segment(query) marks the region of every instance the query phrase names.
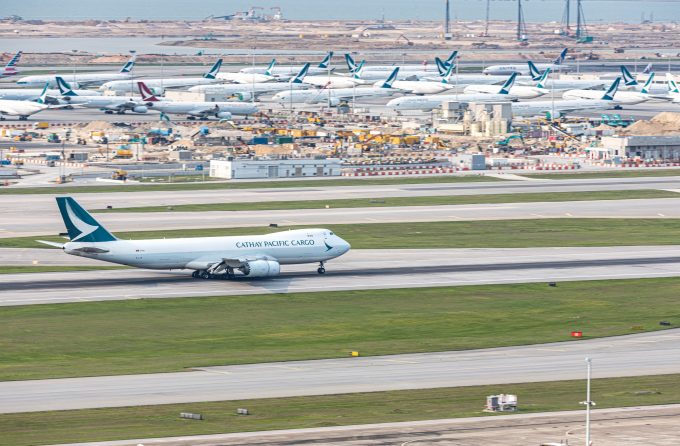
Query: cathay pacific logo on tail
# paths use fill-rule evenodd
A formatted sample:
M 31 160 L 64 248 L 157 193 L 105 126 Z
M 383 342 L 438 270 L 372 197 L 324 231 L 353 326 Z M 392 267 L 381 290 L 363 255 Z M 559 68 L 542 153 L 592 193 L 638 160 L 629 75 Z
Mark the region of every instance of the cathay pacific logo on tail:
M 273 71 L 274 68 L 277 62 L 276 59 L 272 59 L 272 60 L 269 65 L 265 72 L 265 75 L 270 76 L 272 75 Z
M 619 85 L 621 81 L 621 77 L 617 77 L 610 87 L 606 92 L 602 98 L 604 100 L 612 101 L 614 98 L 618 89 Z
M 86 211 L 74 200 L 70 197 L 57 197 L 56 200 L 70 239 L 73 242 L 103 242 L 116 240 L 115 237 L 104 228 Z
M 534 81 L 538 81 L 539 80 L 541 76 L 541 72 L 540 71 L 532 61 L 527 61 L 530 73 L 530 75 Z
M 392 73 L 383 84 L 381 88 L 392 88 L 392 86 L 398 75 L 399 69 L 399 67 L 398 67 L 394 69 Z
M 307 74 L 308 71 L 310 67 L 310 63 L 306 63 L 300 71 L 292 81 L 292 83 L 302 83 Z
M 76 96 L 76 94 L 72 89 L 70 85 L 60 76 L 56 76 L 57 85 L 61 95 L 64 96 Z
M 220 70 L 221 66 L 223 62 L 223 59 L 219 58 L 212 67 L 203 77 L 207 79 L 215 79 Z
M 638 85 L 638 83 L 636 79 L 629 71 L 626 67 L 622 65 L 620 68 L 622 75 L 624 84 L 627 86 L 634 86 Z
M 518 73 L 513 73 L 504 84 L 501 89 L 500 88 L 499 94 L 509 94 L 509 93 L 511 89 L 514 84 L 517 74 Z
M 655 74 L 653 71 L 649 76 L 647 80 L 641 90 L 642 93 L 644 94 L 648 94 L 651 85 L 655 76 Z
M 334 52 L 332 51 L 330 51 L 323 60 L 323 61 L 319 63 L 318 68 L 320 68 L 327 69 L 330 65 L 331 60 L 334 54 Z
M 121 68 L 120 73 L 131 73 L 134 67 L 135 62 L 136 60 L 136 56 L 132 56 L 130 60 Z
M 356 72 L 358 67 L 351 55 L 348 53 L 346 53 L 345 56 L 346 63 L 348 67 L 350 73 L 354 73 Z

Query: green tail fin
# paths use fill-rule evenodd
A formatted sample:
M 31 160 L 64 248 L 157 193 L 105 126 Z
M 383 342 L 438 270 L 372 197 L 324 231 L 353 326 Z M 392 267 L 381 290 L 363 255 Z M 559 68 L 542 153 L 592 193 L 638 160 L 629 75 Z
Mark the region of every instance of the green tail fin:
M 118 240 L 99 223 L 71 197 L 56 197 L 57 202 L 60 212 L 68 233 L 69 239 L 73 242 L 106 242 Z

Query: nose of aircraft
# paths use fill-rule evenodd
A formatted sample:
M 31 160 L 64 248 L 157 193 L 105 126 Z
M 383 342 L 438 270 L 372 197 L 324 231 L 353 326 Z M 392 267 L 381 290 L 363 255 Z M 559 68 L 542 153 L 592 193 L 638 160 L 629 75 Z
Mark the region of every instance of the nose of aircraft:
M 347 252 L 351 249 L 351 245 L 346 241 L 343 239 L 339 237 L 338 236 L 339 241 L 338 245 L 337 245 L 342 255 L 343 254 Z

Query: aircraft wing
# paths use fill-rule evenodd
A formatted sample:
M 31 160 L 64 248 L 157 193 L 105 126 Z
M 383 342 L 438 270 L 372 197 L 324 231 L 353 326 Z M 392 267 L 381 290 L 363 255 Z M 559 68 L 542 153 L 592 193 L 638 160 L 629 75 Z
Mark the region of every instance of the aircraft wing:
M 198 108 L 188 111 L 187 114 L 195 116 L 200 116 L 204 115 L 208 113 L 219 111 L 219 107 L 200 107 L 202 108 Z
M 252 261 L 260 260 L 279 261 L 275 258 L 264 254 L 256 254 L 242 257 L 220 257 L 218 256 L 202 257 L 195 259 L 187 264 L 187 268 L 194 269 L 206 269 L 221 265 L 232 268 L 238 268 L 243 266 Z

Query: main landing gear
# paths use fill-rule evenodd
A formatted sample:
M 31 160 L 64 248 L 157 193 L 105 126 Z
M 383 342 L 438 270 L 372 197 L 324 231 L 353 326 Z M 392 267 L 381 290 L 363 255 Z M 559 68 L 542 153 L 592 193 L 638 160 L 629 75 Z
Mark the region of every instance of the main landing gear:
M 319 268 L 317 270 L 318 274 L 325 274 L 326 271 L 324 266 L 324 262 L 320 262 L 319 264 Z
M 226 268 L 220 269 L 219 273 L 212 273 L 208 270 L 197 270 L 192 272 L 192 277 L 198 279 L 198 278 L 206 280 L 219 280 L 234 279 L 234 272 L 233 268 Z

